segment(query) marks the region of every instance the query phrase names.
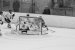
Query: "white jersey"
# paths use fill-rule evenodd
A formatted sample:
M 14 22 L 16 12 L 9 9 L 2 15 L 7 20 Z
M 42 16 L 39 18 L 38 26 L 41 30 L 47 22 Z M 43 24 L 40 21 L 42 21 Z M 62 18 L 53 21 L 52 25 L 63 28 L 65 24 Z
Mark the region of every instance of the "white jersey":
M 3 17 L 4 16 L 0 15 L 0 21 L 3 21 Z
M 11 19 L 13 14 L 15 13 L 11 13 L 10 15 L 9 11 L 6 15 L 7 18 Z
M 1 14 L 0 17 L 0 31 L 2 27 L 2 25 L 1 25 L 3 21 L 3 16 Z

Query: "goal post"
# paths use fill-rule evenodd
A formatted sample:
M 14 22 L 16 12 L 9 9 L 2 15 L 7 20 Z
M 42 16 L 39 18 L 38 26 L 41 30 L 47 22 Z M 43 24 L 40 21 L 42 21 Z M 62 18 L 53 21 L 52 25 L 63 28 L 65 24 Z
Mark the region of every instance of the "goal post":
M 19 31 L 27 31 L 26 35 L 27 34 L 32 35 L 36 35 L 39 34 L 37 35 L 41 34 L 42 36 L 42 23 L 43 22 L 39 21 L 39 17 L 31 17 L 23 16 L 19 16 Z

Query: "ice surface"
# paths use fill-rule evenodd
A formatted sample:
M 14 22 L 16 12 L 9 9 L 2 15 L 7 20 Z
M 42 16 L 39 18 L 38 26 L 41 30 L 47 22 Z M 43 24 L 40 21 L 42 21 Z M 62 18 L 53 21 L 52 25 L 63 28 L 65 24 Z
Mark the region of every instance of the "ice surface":
M 33 35 L 35 36 L 31 35 L 21 35 L 15 34 L 17 35 L 12 34 L 12 36 L 10 33 L 11 31 L 12 30 L 7 28 L 7 24 L 6 23 L 2 26 L 0 26 L 0 28 L 3 28 L 1 29 L 2 31 L 3 36 L 0 37 L 0 50 L 75 50 L 75 29 L 58 28 L 50 27 L 49 28 L 50 30 L 49 30 L 47 35 Z M 17 14 L 14 15 L 18 16 L 14 18 L 15 23 L 17 20 L 15 19 L 17 19 L 19 15 Z M 13 29 L 15 29 L 15 26 L 12 26 Z M 51 30 L 52 30 L 56 31 L 53 33 Z
M 2 33 L 6 33 L 6 35 L 3 34 L 2 38 L 1 36 L 0 39 L 0 49 L 3 50 L 75 50 L 75 29 L 71 29 L 61 28 L 56 28 L 50 27 L 48 28 L 55 31 L 53 34 L 49 29 L 48 33 L 50 34 L 44 35 L 19 35 L 15 36 L 13 33 L 12 35 L 10 34 L 11 30 L 12 29 L 8 29 L 6 28 L 7 29 L 2 29 Z M 6 23 L 5 26 L 7 25 Z

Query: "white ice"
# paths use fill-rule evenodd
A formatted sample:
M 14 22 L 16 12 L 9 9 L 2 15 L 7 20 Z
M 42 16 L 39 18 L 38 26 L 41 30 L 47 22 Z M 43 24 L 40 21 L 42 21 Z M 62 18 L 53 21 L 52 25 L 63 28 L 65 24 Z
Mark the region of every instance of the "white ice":
M 53 33 L 49 30 L 47 35 L 28 35 L 21 37 L 23 36 L 16 36 L 18 37 L 14 36 L 10 36 L 12 37 L 8 36 L 4 36 L 4 35 L 0 37 L 0 50 L 75 50 L 75 29 L 71 29 L 61 28 L 49 27 L 49 29 L 56 31 Z M 2 29 L 3 34 L 5 31 L 6 33 L 10 32 L 10 29 L 5 28 L 7 29 Z M 3 27 L 6 27 L 8 25 L 6 24 L 5 23 Z
M 18 37 L 14 36 L 4 36 L 4 35 L 0 37 L 0 50 L 75 50 L 75 29 L 71 29 L 61 28 L 49 27 L 49 29 L 51 29 L 55 31 L 53 34 L 51 31 L 50 32 L 49 30 L 47 35 L 28 35 L 21 37 L 23 36 L 16 36 Z M 2 29 L 2 33 L 8 33 L 12 30 L 9 29 L 8 30 L 6 25 L 8 24 L 3 24 L 5 25 L 1 26 L 7 29 Z M 21 14 L 17 15 L 19 14 L 15 14 L 17 17 L 14 18 L 14 21 L 16 21 L 16 18 L 20 17 L 18 16 L 21 15 Z M 25 17 L 26 14 L 22 14 L 22 16 L 24 15 Z M 13 27 L 15 28 L 14 25 Z

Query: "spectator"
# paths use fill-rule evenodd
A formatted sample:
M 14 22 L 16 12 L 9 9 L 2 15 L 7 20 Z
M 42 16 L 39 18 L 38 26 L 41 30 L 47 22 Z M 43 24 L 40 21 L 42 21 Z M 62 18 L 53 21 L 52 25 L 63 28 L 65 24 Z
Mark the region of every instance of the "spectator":
M 50 9 L 47 7 L 46 7 L 43 12 L 43 14 L 45 14 L 49 15 L 50 13 Z
M 60 8 L 64 7 L 63 0 L 60 0 L 59 3 L 59 8 Z
M 21 3 L 17 0 L 14 0 L 13 4 L 13 8 L 14 12 L 19 12 L 20 4 Z
M 55 1 L 53 0 L 51 0 L 51 8 L 54 8 L 55 4 Z
M 31 15 L 27 14 L 27 18 L 28 17 Z

